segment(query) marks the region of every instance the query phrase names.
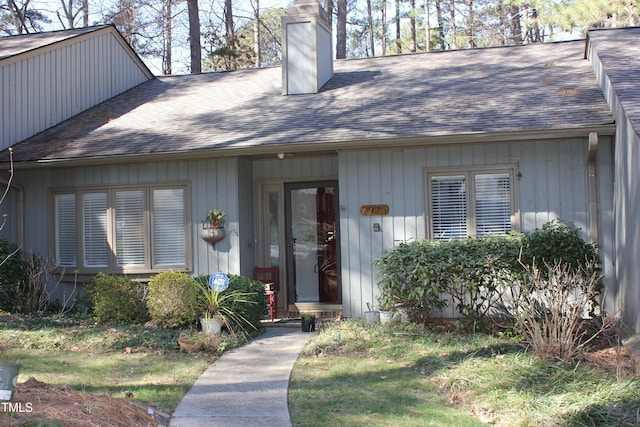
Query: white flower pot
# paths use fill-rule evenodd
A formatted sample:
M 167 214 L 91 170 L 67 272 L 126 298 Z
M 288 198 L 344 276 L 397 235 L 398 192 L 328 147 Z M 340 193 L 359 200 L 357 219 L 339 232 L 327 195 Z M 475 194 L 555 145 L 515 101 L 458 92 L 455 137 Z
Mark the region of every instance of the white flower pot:
M 211 316 L 213 317 L 205 318 L 206 317 L 200 318 L 202 330 L 205 334 L 214 335 L 220 335 L 222 330 L 223 322 L 222 318 L 218 316 Z

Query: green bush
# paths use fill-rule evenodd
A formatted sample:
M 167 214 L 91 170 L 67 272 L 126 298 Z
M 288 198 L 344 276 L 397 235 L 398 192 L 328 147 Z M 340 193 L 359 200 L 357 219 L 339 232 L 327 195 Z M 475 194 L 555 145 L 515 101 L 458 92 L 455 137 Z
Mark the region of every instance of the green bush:
M 149 316 L 144 301 L 146 291 L 144 285 L 136 282 L 124 276 L 100 273 L 93 278 L 92 282 L 87 285 L 86 290 L 91 302 L 94 315 L 96 319 L 99 323 L 111 322 L 134 323 L 143 323 L 148 320 Z
M 161 327 L 170 328 L 174 328 L 193 323 L 197 321 L 198 290 L 195 281 L 186 274 L 174 272 L 165 272 L 152 277 L 148 284 L 148 288 L 147 305 L 152 322 Z
M 249 278 L 235 275 L 229 275 L 229 288 L 221 293 L 221 297 L 225 293 L 236 293 L 242 297 L 236 298 L 221 298 L 221 305 L 227 313 L 234 313 L 230 320 L 230 323 L 235 332 L 242 330 L 253 329 L 258 331 L 261 327 L 261 321 L 266 316 L 267 310 L 264 283 Z M 209 276 L 197 276 L 195 280 L 208 287 Z
M 468 320 L 473 320 L 474 325 L 488 314 L 498 310 L 509 315 L 518 311 L 518 302 L 513 295 L 523 295 L 520 289 L 516 292 L 512 289 L 514 285 L 523 283 L 523 277 L 529 273 L 534 263 L 544 276 L 548 265 L 566 264 L 571 272 L 581 271 L 587 265 L 597 264 L 598 255 L 596 246 L 583 240 L 578 229 L 571 224 L 553 221 L 528 234 L 513 233 L 505 236 L 489 236 L 441 241 L 416 240 L 402 244 L 375 260 L 374 265 L 378 267 L 380 296 L 379 300 L 382 310 L 403 307 L 414 322 L 425 323 L 433 309 L 444 309 L 448 303 L 445 295 L 450 296 L 458 311 Z
M 585 242 L 580 233 L 579 229 L 570 223 L 565 223 L 559 220 L 555 220 L 544 224 L 540 228 L 524 235 L 522 239 L 522 262 L 528 269 L 534 265 L 544 274 L 548 269 L 547 267 L 559 262 L 568 266 L 571 272 L 576 272 L 588 265 L 599 264 L 598 247 L 594 244 Z
M 0 309 L 10 312 L 19 311 L 22 306 L 22 289 L 28 278 L 27 269 L 22 252 L 17 245 L 9 242 L 4 238 L 0 236 Z
M 422 240 L 415 240 L 408 243 L 403 243 L 374 261 L 374 265 L 378 267 L 379 279 L 378 285 L 381 292 L 379 299 L 381 309 L 388 310 L 404 308 L 412 321 L 419 323 L 425 323 L 430 316 L 432 309 L 441 309 L 447 306 L 447 302 L 442 295 L 445 290 L 445 284 L 441 279 L 441 272 L 443 265 L 439 250 L 441 242 Z

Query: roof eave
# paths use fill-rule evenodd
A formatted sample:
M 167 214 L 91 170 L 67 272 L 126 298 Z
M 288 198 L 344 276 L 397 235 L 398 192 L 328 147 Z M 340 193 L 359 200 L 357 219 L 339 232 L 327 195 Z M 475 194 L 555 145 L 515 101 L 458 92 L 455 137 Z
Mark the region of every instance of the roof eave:
M 178 161 L 194 159 L 229 157 L 266 157 L 280 153 L 316 155 L 346 151 L 393 148 L 397 149 L 423 146 L 507 142 L 534 141 L 573 138 L 587 138 L 592 133 L 597 133 L 601 136 L 613 136 L 616 130 L 615 123 L 607 124 L 559 129 L 502 131 L 503 132 L 475 132 L 460 134 L 440 134 L 421 136 L 394 138 L 310 142 L 298 143 L 284 143 L 255 146 L 210 148 L 209 149 L 156 153 L 146 153 L 117 156 L 99 156 L 70 159 L 54 159 L 14 163 L 14 169 L 27 169 L 47 167 L 91 166 L 113 164 L 115 158 L 119 164 L 128 163 L 169 161 Z

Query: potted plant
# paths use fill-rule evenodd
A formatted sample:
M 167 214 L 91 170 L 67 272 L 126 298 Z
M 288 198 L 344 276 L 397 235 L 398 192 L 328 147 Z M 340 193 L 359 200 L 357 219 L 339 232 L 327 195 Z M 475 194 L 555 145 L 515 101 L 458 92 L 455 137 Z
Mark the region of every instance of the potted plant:
M 234 334 L 233 324 L 243 329 L 245 325 L 252 324 L 241 315 L 229 308 L 230 302 L 250 303 L 254 303 L 246 298 L 250 293 L 234 290 L 220 290 L 208 283 L 204 283 L 200 281 L 196 281 L 197 285 L 200 290 L 200 306 L 202 313 L 200 320 L 203 332 L 209 335 L 220 335 L 222 327 L 226 327 L 233 336 Z
M 197 351 L 203 346 L 203 342 L 195 337 L 181 336 L 178 340 L 179 345 L 184 351 L 188 353 L 192 351 Z
M 219 209 L 208 210 L 207 219 L 211 227 L 223 227 L 224 221 L 226 214 L 225 212 Z
M 207 214 L 206 220 L 203 223 L 203 229 L 201 233 L 202 239 L 214 245 L 225 237 L 224 223 L 226 214 L 225 212 L 219 209 L 211 209 Z
M 310 313 L 301 313 L 301 323 L 302 331 L 305 332 L 314 332 L 315 328 L 316 316 Z

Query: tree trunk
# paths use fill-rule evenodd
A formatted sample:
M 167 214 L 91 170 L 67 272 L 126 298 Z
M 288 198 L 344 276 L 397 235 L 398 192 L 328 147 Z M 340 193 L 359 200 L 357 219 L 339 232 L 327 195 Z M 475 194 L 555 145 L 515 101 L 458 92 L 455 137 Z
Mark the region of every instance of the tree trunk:
M 396 50 L 398 54 L 402 53 L 401 38 L 401 32 L 400 11 L 400 1 L 402 0 L 396 0 Z
M 475 36 L 474 38 L 475 32 L 474 12 L 473 7 L 474 5 L 473 0 L 469 0 L 469 4 L 468 29 L 468 40 L 469 46 L 470 48 L 474 48 L 476 47 Z
M 261 64 L 260 33 L 260 19 L 259 4 L 259 0 L 253 0 L 254 4 L 254 24 L 253 28 L 254 36 L 254 48 L 255 62 L 254 64 L 256 68 L 260 68 Z
M 235 43 L 234 24 L 233 19 L 232 0 L 225 0 L 225 21 L 226 35 L 225 37 L 227 46 L 231 54 L 229 59 L 230 63 L 230 69 L 236 69 L 236 63 L 235 56 L 232 55 L 235 53 Z
M 167 0 L 165 22 L 165 31 L 166 37 L 165 54 L 165 58 L 163 66 L 163 73 L 166 75 L 172 75 L 172 0 Z
M 435 3 L 436 7 L 438 31 L 438 37 L 440 45 L 441 51 L 447 50 L 446 49 L 445 39 L 444 34 L 444 23 L 443 19 L 442 12 L 441 0 L 436 0 Z
M 416 31 L 415 4 L 415 0 L 409 0 L 410 8 L 410 48 L 409 46 L 410 52 L 417 52 L 416 43 Z
M 89 25 L 89 1 L 87 0 L 82 0 L 83 21 L 83 27 L 88 27 Z
M 425 0 L 425 25 L 426 47 L 426 52 L 430 52 L 430 40 L 431 36 L 430 31 L 430 27 L 429 6 L 429 1 Z
M 386 45 L 387 43 L 387 26 L 386 21 L 387 17 L 386 14 L 387 10 L 386 5 L 386 0 L 382 0 L 381 3 L 382 26 L 381 31 L 382 32 L 381 39 L 382 55 L 386 55 L 387 51 Z
M 189 34 L 190 50 L 191 74 L 200 74 L 202 69 L 202 64 L 200 34 L 200 26 L 198 6 L 198 0 L 187 0 L 189 21 Z
M 338 0 L 337 7 L 337 17 L 336 40 L 336 59 L 346 59 L 346 24 L 347 4 L 347 0 Z
M 512 38 L 514 44 L 523 44 L 521 21 L 520 16 L 520 10 L 518 6 L 510 6 L 510 23 Z
M 457 27 L 455 19 L 455 0 L 450 0 L 450 35 L 451 39 L 450 48 L 453 50 L 457 49 Z
M 371 57 L 375 57 L 375 48 L 374 31 L 373 24 L 372 9 L 371 0 L 367 0 L 368 25 L 369 29 L 369 33 L 370 53 Z
M 332 24 L 333 20 L 333 0 L 327 0 L 325 6 L 325 11 L 328 19 L 328 23 L 330 29 L 334 25 Z

